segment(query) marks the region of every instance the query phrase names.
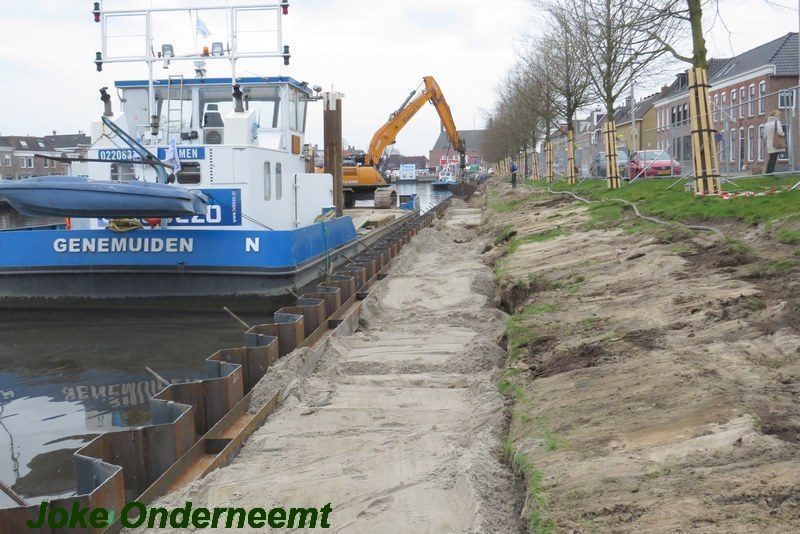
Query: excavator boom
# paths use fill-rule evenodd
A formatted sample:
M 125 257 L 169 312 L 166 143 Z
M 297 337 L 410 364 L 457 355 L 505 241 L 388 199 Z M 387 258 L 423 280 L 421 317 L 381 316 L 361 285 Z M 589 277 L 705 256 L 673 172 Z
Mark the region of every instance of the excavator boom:
M 445 99 L 440 87 L 433 77 L 427 76 L 424 79 L 425 90 L 419 95 L 393 114 L 390 118 L 373 136 L 365 161 L 365 165 L 377 167 L 383 154 L 387 147 L 395 143 L 397 135 L 400 131 L 427 102 L 431 102 L 436 108 L 443 126 L 454 149 L 462 154 L 462 160 L 466 149 L 464 141 L 460 138 L 455 125 L 450 108 Z

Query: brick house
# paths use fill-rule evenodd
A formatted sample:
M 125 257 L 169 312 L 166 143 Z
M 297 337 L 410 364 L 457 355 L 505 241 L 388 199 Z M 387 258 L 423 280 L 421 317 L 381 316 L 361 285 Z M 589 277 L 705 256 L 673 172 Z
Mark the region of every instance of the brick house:
M 66 154 L 55 147 L 43 137 L 25 136 L 5 136 L 0 138 L 0 144 L 8 146 L 10 150 L 3 151 L 0 161 L 0 174 L 5 179 L 21 179 L 35 176 L 60 175 L 69 173 L 69 164 L 34 157 L 38 154 L 59 157 Z
M 777 171 L 799 168 L 800 146 L 796 133 L 795 89 L 798 81 L 798 33 L 788 34 L 731 58 L 709 60 L 708 72 L 714 124 L 719 134 L 718 150 L 720 154 L 720 168 L 723 174 L 739 174 L 747 169 L 753 172 L 761 172 L 766 158 L 764 142 L 764 126 L 769 112 L 778 109 L 787 134 L 789 148 L 778 161 Z M 692 153 L 689 114 L 687 73 L 681 72 L 664 96 L 656 102 L 656 127 L 658 134 L 658 148 L 666 150 L 687 169 L 692 169 Z
M 430 167 L 435 167 L 440 171 L 442 166 L 442 161 L 458 164 L 458 153 L 452 147 L 444 129 L 440 134 L 434 146 L 430 151 L 429 162 Z M 465 141 L 466 147 L 466 161 L 467 165 L 478 164 L 482 161 L 480 154 L 481 145 L 485 134 L 485 130 L 458 130 L 459 136 Z
M 1 137 L 0 140 L 0 179 L 8 179 L 13 177 L 13 172 L 11 163 L 13 160 L 13 150 L 11 146 L 6 143 Z
M 791 148 L 779 156 L 777 171 L 796 169 L 800 149 L 796 126 L 796 88 L 798 81 L 798 33 L 790 33 L 730 59 L 726 65 L 718 71 L 711 83 L 710 96 L 714 112 L 713 117 L 715 127 L 722 136 L 720 162 L 721 168 L 735 172 L 748 169 L 754 172 L 763 172 L 767 157 L 765 143 L 765 124 L 770 111 L 778 110 L 787 137 L 787 145 Z

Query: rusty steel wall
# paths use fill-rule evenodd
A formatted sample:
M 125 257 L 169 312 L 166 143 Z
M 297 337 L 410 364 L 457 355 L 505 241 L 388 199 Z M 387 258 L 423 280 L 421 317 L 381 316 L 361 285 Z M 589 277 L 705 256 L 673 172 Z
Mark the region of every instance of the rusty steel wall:
M 206 359 L 206 378 L 200 381 L 167 386 L 151 399 L 152 425 L 103 433 L 75 453 L 76 496 L 51 501 L 54 506 L 69 508 L 76 502 L 87 508 L 103 508 L 114 510 L 117 516 L 127 502 L 140 498 L 149 502 L 168 488 L 165 473 L 177 466 L 188 471 L 197 457 L 197 449 L 201 444 L 206 453 L 223 453 L 227 461 L 233 452 L 222 452 L 234 441 L 243 441 L 243 437 L 220 439 L 212 428 L 232 416 L 232 409 L 242 410 L 242 401 L 276 361 L 305 343 L 315 341 L 338 320 L 337 312 L 357 299 L 372 281 L 386 277 L 385 270 L 404 244 L 420 230 L 444 214 L 450 203 L 450 197 L 423 215 L 403 217 L 388 228 L 388 234 L 375 241 L 353 260 L 338 268 L 312 292 L 301 295 L 295 306 L 282 307 L 274 314 L 273 323 L 254 326 L 244 334 L 245 347 L 221 350 Z M 9 532 L 28 531 L 25 522 L 36 517 L 39 506 L 0 509 L 0 526 Z M 50 534 L 96 532 L 92 529 L 49 529 L 41 531 Z M 277 406 L 277 396 L 268 405 L 269 412 Z

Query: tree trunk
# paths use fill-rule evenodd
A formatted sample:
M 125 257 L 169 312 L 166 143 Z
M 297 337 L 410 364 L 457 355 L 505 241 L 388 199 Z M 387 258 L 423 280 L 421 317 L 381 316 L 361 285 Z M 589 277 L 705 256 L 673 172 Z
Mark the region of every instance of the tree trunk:
M 573 114 L 568 112 L 567 119 L 567 183 L 570 185 L 576 185 L 575 160 L 575 143 Z
M 708 69 L 708 65 L 706 43 L 703 33 L 702 22 L 702 0 L 687 0 L 692 35 L 693 51 L 692 60 L 693 58 L 693 66 L 696 68 Z
M 708 90 L 707 71 L 708 67 L 707 52 L 702 25 L 702 9 L 701 0 L 687 0 L 689 11 L 693 48 L 693 68 L 688 70 L 689 88 L 689 102 L 695 185 L 695 193 L 699 195 L 704 194 L 716 194 L 720 189 L 719 163 L 716 148 L 716 133 L 712 119 L 712 108 Z

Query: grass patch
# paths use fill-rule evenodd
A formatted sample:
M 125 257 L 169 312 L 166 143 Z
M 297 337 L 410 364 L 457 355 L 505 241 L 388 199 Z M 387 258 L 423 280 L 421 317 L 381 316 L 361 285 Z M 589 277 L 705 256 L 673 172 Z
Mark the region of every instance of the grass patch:
M 556 304 L 544 302 L 526 307 L 521 313 L 523 315 L 527 315 L 527 316 L 547 313 L 551 313 L 557 310 L 559 308 Z
M 546 418 L 542 417 L 538 417 L 534 420 L 538 430 L 542 437 L 544 442 L 544 446 L 547 451 L 554 451 L 560 448 L 561 444 L 554 433 L 547 424 Z
M 673 253 L 679 255 L 694 253 L 694 249 L 691 245 L 683 243 L 678 244 L 670 245 L 669 250 Z
M 784 270 L 788 269 L 792 267 L 792 262 L 787 260 L 782 260 L 784 261 L 779 261 L 774 263 L 769 266 L 770 269 L 775 270 Z
M 520 198 L 502 202 L 490 202 L 489 206 L 491 210 L 500 213 L 510 212 L 515 210 L 522 206 L 530 200 L 529 198 Z
M 523 453 L 517 451 L 512 442 L 508 439 L 504 444 L 504 450 L 510 460 L 515 471 L 522 473 L 526 481 L 526 489 L 532 505 L 528 518 L 529 532 L 536 534 L 549 534 L 555 531 L 555 522 L 551 519 L 545 518 L 545 511 L 548 501 L 547 496 L 542 487 L 542 482 L 544 478 L 544 473 L 534 466 L 533 462 Z
M 794 230 L 785 229 L 779 231 L 775 239 L 780 243 L 784 244 L 793 245 L 800 243 L 800 231 Z
M 529 314 L 521 313 L 509 317 L 506 324 L 506 333 L 508 337 L 508 343 L 509 357 L 510 361 L 516 361 L 524 353 L 526 348 L 539 338 L 540 335 L 538 331 L 529 321 Z
M 556 227 L 545 231 L 521 237 L 516 237 L 511 240 L 509 249 L 509 253 L 514 253 L 521 245 L 531 243 L 543 242 L 548 241 L 565 234 L 565 231 L 560 227 Z
M 605 229 L 616 225 L 623 217 L 624 205 L 617 203 L 595 203 L 588 205 L 588 212 L 590 216 L 590 220 L 584 225 L 586 229 Z
M 724 200 L 714 197 L 697 197 L 683 191 L 682 187 L 666 188 L 673 182 L 668 180 L 651 179 L 637 181 L 630 184 L 626 183 L 618 190 L 607 190 L 604 180 L 586 180 L 578 190 L 573 188 L 576 193 L 594 200 L 617 198 L 636 203 L 643 214 L 655 216 L 670 220 L 695 221 L 735 220 L 747 223 L 765 223 L 771 220 L 800 213 L 800 191 L 788 191 L 775 194 L 755 197 L 740 197 Z M 795 175 L 781 178 L 763 177 L 746 178 L 737 180 L 735 185 L 742 190 L 759 191 L 791 185 L 797 182 L 799 178 Z M 624 207 L 616 203 L 603 203 L 598 206 L 594 204 L 589 205 L 589 211 L 592 215 L 592 222 L 596 224 L 620 218 Z M 553 190 L 566 190 L 571 189 L 565 182 L 558 182 Z M 723 189 L 734 191 L 738 190 L 730 184 L 723 184 Z
M 560 289 L 564 285 L 560 282 L 551 280 L 541 275 L 533 273 L 528 273 L 528 283 L 529 289 L 532 289 L 540 291 L 545 291 L 549 290 Z
M 494 240 L 494 245 L 496 246 L 509 240 L 515 236 L 517 232 L 512 225 L 504 225 L 498 232 Z
M 580 325 L 584 327 L 590 327 L 599 321 L 599 318 L 595 316 L 591 316 L 591 317 L 584 318 L 584 319 L 580 321 Z

